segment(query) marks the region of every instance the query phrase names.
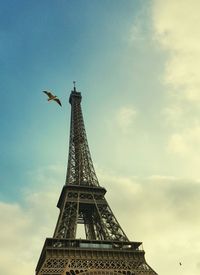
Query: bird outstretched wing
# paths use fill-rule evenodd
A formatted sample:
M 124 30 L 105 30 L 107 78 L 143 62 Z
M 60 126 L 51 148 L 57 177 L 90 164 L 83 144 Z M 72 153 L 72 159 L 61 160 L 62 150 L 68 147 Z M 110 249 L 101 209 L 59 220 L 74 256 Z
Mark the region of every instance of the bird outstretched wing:
M 42 91 L 50 98 L 54 97 L 53 96 L 53 94 L 52 93 L 47 91 Z
M 59 99 L 57 98 L 55 98 L 54 101 L 56 101 L 61 107 L 62 105 Z

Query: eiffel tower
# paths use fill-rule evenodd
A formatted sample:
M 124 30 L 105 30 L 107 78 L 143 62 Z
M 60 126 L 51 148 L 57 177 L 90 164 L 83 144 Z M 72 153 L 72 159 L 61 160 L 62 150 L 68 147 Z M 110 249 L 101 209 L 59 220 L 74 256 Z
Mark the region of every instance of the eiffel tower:
M 70 135 L 68 164 L 66 181 L 61 193 L 57 206 L 61 210 L 58 219 L 53 238 L 47 238 L 44 244 L 36 269 L 36 275 L 119 275 L 155 275 L 157 274 L 147 263 L 144 256 L 145 252 L 141 247 L 142 243 L 129 240 L 114 215 L 105 198 L 106 189 L 100 186 L 95 172 L 90 153 L 88 144 L 81 107 L 81 93 L 77 91 L 74 82 L 74 88 L 71 92 L 69 99 L 71 106 L 71 116 Z M 78 223 L 84 225 L 85 235 L 85 239 L 80 239 L 76 238 L 77 228 Z

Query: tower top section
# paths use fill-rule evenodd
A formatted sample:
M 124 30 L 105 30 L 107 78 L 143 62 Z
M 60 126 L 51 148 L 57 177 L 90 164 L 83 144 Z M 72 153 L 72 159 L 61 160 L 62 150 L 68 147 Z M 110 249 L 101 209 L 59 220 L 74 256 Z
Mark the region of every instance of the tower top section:
M 76 101 L 80 103 L 82 99 L 81 93 L 76 90 L 76 84 L 75 86 L 76 82 L 74 80 L 73 82 L 74 86 L 72 91 L 71 92 L 69 99 L 69 103 L 72 105 L 73 102 Z
M 74 185 L 95 186 L 99 186 L 98 180 L 95 172 L 90 153 L 86 133 L 81 106 L 81 102 L 82 98 L 81 93 L 76 90 L 75 81 L 74 82 L 74 87 L 70 94 L 69 101 L 71 105 L 71 114 L 70 135 L 69 152 L 67 174 L 66 181 L 66 185 Z

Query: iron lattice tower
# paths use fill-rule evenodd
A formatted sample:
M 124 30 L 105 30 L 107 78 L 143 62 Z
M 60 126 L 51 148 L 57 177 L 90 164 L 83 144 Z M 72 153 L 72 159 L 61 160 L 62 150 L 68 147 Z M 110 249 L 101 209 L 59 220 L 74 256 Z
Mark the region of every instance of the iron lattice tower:
M 141 242 L 135 242 L 129 241 L 114 215 L 105 198 L 106 189 L 100 186 L 95 172 L 90 153 L 88 144 L 81 107 L 81 93 L 76 91 L 75 85 L 69 99 L 71 106 L 71 116 L 70 135 L 68 165 L 67 172 L 66 181 L 61 193 L 57 206 L 61 210 L 58 219 L 53 238 L 47 238 L 41 253 L 36 269 L 36 275 L 110 275 L 156 275 L 157 273 L 146 263 L 144 255 L 146 253 L 141 248 Z M 77 224 L 84 224 L 85 232 L 85 239 L 76 239 Z

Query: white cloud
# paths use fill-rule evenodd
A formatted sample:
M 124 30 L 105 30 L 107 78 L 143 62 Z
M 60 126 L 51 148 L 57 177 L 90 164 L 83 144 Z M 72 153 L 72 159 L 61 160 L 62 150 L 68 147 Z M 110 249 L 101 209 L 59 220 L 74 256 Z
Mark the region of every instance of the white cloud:
M 1 246 L 0 253 L 0 274 L 7 275 L 15 274 L 18 275 L 34 274 L 35 267 L 41 251 L 44 242 L 46 237 L 50 237 L 52 236 L 58 213 L 56 206 L 59 194 L 58 189 L 61 189 L 62 182 L 58 182 L 60 171 L 60 167 L 48 167 L 50 168 L 41 169 L 30 174 L 30 178 L 36 183 L 35 189 L 28 187 L 23 192 L 24 200 L 23 205 L 16 203 L 16 204 L 0 202 L 0 226 L 1 230 L 0 239 Z
M 186 0 L 182 1 L 166 0 L 167 1 L 153 0 L 153 24 L 157 41 L 163 48 L 169 52 L 169 57 L 166 66 L 165 80 L 174 90 L 174 92 L 178 93 L 181 98 L 188 101 L 200 101 L 200 82 L 199 78 L 200 66 L 200 50 L 199 46 L 200 42 L 200 36 L 199 29 L 200 19 L 199 15 L 200 3 L 198 0 Z
M 196 152 L 198 155 L 200 152 L 200 150 L 197 148 L 200 148 L 200 126 L 197 126 L 192 128 L 187 128 L 183 130 L 181 134 L 180 133 L 174 134 L 170 137 L 168 150 L 169 149 L 172 152 L 185 156 L 187 156 L 191 154 L 194 156 Z
M 17 204 L 13 205 L 12 204 L 0 203 L 1 236 L 0 237 L 1 246 L 0 255 L 0 273 L 5 275 L 18 274 L 30 274 L 30 271 L 34 271 L 34 260 L 36 257 L 33 252 L 38 250 L 35 249 L 35 242 L 34 235 L 32 231 L 32 227 L 34 227 L 33 218 L 23 209 Z M 39 238 L 37 241 L 39 242 Z
M 169 106 L 165 108 L 164 107 L 163 114 L 164 115 L 166 119 L 167 125 L 169 125 L 173 127 L 177 127 L 176 128 L 179 126 L 180 122 L 183 118 L 183 112 L 182 108 L 178 105 L 176 104 L 172 104 L 174 105 Z
M 182 155 L 184 156 L 188 151 L 188 147 L 183 136 L 179 134 L 173 134 L 170 138 L 168 146 L 168 150 L 173 153 L 178 153 L 176 154 Z
M 152 0 L 152 19 L 155 37 L 158 45 L 168 54 L 163 77 L 163 82 L 168 90 L 166 105 L 163 112 L 167 123 L 169 135 L 168 148 L 171 153 L 178 155 L 187 156 L 191 163 L 198 160 L 199 149 L 199 139 L 200 111 L 199 107 L 200 99 L 200 80 L 199 76 L 200 72 L 200 34 L 199 30 L 200 20 L 199 12 L 200 8 L 200 1 L 198 0 Z
M 137 111 L 132 107 L 122 107 L 117 111 L 116 118 L 117 124 L 118 124 L 120 128 L 123 133 L 127 133 L 129 130 L 133 128 L 133 126 L 135 119 L 137 115 Z

